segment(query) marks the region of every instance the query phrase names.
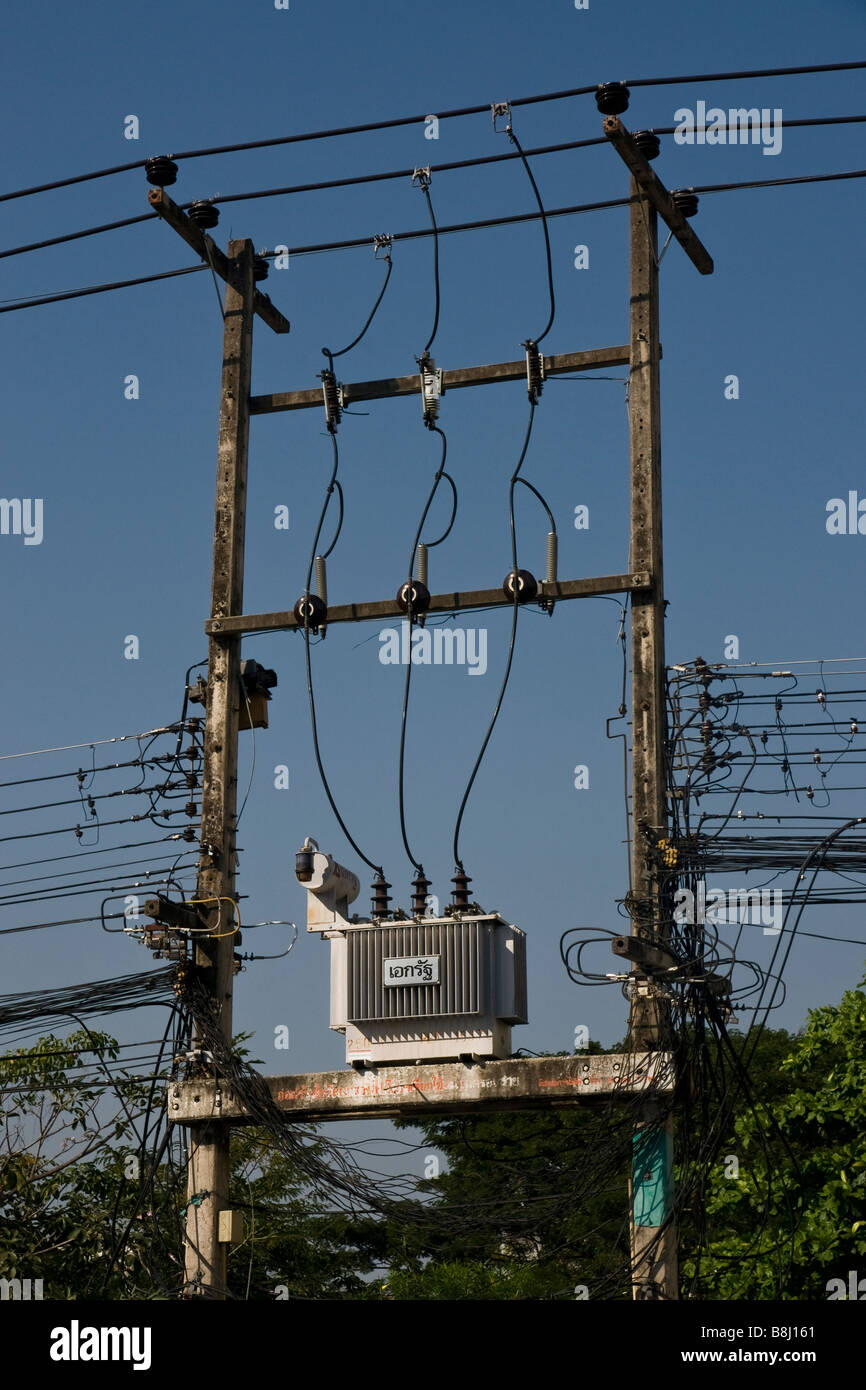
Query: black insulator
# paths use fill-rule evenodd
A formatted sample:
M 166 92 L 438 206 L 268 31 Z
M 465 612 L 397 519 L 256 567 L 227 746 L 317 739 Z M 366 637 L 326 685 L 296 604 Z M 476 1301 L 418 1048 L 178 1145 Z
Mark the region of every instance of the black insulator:
M 537 596 L 538 586 L 535 578 L 528 570 L 518 569 L 516 572 L 512 571 L 505 577 L 502 587 L 506 598 L 513 602 L 516 588 L 518 603 L 530 602 Z
M 197 806 L 195 802 L 191 801 L 186 804 L 185 813 L 189 818 L 195 818 L 197 814 Z
M 213 203 L 206 200 L 200 200 L 192 204 L 188 210 L 188 217 L 200 230 L 205 231 L 216 227 L 219 221 L 219 210 Z
M 269 265 L 267 259 L 261 256 L 254 257 L 254 279 L 256 282 L 266 280 L 269 270 Z
M 468 887 L 472 880 L 461 867 L 455 874 L 451 881 L 455 886 L 452 895 L 454 909 L 463 910 L 468 909 L 470 901 Z
M 623 82 L 600 84 L 596 89 L 596 101 L 599 112 L 604 115 L 619 115 L 627 110 L 629 104 L 630 90 Z
M 694 192 L 687 190 L 672 190 L 671 195 L 672 201 L 680 213 L 685 217 L 691 218 L 697 214 L 699 201 L 698 197 Z
M 312 879 L 314 868 L 314 850 L 306 846 L 296 853 L 296 876 L 299 882 L 303 883 L 308 882 Z
M 431 881 L 425 877 L 423 870 L 420 870 L 412 882 L 413 887 L 412 902 L 413 916 L 425 916 L 428 893 Z
M 327 428 L 333 433 L 339 424 L 341 417 L 341 393 L 333 371 L 323 370 L 320 376 L 322 383 Z
M 533 340 L 527 340 L 523 345 L 526 351 L 527 387 L 530 401 L 536 402 L 541 395 L 543 384 L 543 360 L 536 344 Z
M 396 601 L 402 612 L 407 613 L 411 609 L 413 615 L 424 613 L 430 608 L 430 593 L 426 586 L 418 579 L 413 579 L 402 585 L 397 594 Z
M 380 872 L 375 878 L 372 885 L 373 894 L 371 914 L 373 918 L 380 918 L 389 916 L 389 904 L 391 900 L 388 890 L 391 885 Z
M 327 615 L 326 605 L 318 595 L 308 593 L 301 596 L 294 606 L 293 613 L 299 628 L 305 628 L 313 632 L 317 632 L 320 626 L 326 621 Z
M 185 842 L 192 842 L 195 838 L 195 832 L 192 826 L 188 826 L 183 829 L 182 833 L 182 837 Z
M 658 136 L 651 130 L 642 130 L 632 133 L 632 139 L 646 160 L 651 161 L 660 154 L 660 142 Z
M 178 166 L 169 156 L 158 156 L 145 159 L 145 175 L 147 180 L 151 185 L 159 187 L 170 186 L 176 182 L 178 171 Z

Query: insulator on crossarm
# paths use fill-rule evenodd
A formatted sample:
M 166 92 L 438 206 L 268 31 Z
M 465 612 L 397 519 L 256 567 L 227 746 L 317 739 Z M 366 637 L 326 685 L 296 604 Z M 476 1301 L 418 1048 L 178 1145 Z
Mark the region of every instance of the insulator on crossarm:
M 327 585 L 326 558 L 320 555 L 315 557 L 315 586 L 318 595 L 324 605 L 326 613 L 328 604 Z M 326 628 L 326 622 L 322 621 L 320 628 L 321 635 L 324 639 Z
M 320 376 L 322 383 L 327 429 L 334 434 L 340 422 L 342 406 L 342 389 L 338 386 L 334 373 L 329 370 L 323 370 Z
M 546 555 L 546 581 L 554 584 L 557 580 L 558 556 L 558 537 L 556 531 L 550 531 L 547 536 Z
M 414 579 L 403 584 L 398 591 L 396 601 L 402 612 L 411 614 L 417 620 L 419 616 L 425 613 L 430 605 L 430 595 L 426 586 L 418 579 Z
M 442 372 L 436 368 L 435 360 L 425 352 L 422 357 L 416 359 L 420 370 L 423 422 L 429 428 L 433 428 L 438 417 L 439 411 L 439 402 L 442 392 Z
M 428 581 L 428 546 L 422 542 L 418 544 L 416 559 L 416 577 L 424 586 L 429 588 Z
M 630 93 L 628 86 L 622 82 L 613 82 L 598 85 L 595 93 L 598 111 L 604 115 L 620 115 L 628 108 Z
M 213 203 L 207 200 L 200 200 L 193 203 L 189 208 L 187 214 L 190 220 L 202 231 L 211 230 L 217 226 L 219 221 L 220 211 Z
M 526 351 L 527 387 L 529 400 L 534 403 L 538 401 L 542 392 L 544 376 L 544 361 L 535 342 L 530 339 L 523 344 Z
M 174 184 L 177 180 L 178 166 L 169 156 L 157 156 L 145 159 L 145 175 L 147 182 L 156 187 L 166 187 Z
M 531 572 L 521 569 L 513 570 L 503 580 L 503 592 L 507 600 L 513 602 L 516 594 L 518 603 L 530 602 L 536 598 L 538 590 L 537 582 Z
M 546 552 L 546 569 L 545 582 L 550 585 L 555 585 L 558 577 L 558 538 L 556 530 L 547 533 Z M 548 614 L 552 614 L 554 607 L 554 600 L 552 596 L 547 596 L 545 607 Z
M 317 594 L 305 593 L 299 598 L 294 606 L 293 613 L 298 629 L 308 630 L 316 634 L 327 620 L 327 611 L 324 603 Z
M 316 591 L 326 607 L 328 602 L 327 587 L 326 558 L 318 554 L 315 558 L 315 575 Z

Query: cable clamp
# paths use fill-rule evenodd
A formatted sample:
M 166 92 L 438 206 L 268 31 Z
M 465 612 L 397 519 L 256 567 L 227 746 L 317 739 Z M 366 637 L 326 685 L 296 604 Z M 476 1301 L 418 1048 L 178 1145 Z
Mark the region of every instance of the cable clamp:
M 492 120 L 494 131 L 498 133 L 509 133 L 511 129 L 511 112 L 510 103 L 506 102 L 493 103 L 491 107 Z M 507 122 L 504 126 L 496 124 L 503 119 Z
M 427 166 L 415 168 L 412 175 L 412 185 L 417 186 L 425 190 L 429 189 L 432 179 L 431 166 Z
M 392 234 L 375 234 L 373 238 L 374 250 L 374 259 L 380 259 L 380 251 L 384 252 L 382 259 L 390 259 L 393 239 Z

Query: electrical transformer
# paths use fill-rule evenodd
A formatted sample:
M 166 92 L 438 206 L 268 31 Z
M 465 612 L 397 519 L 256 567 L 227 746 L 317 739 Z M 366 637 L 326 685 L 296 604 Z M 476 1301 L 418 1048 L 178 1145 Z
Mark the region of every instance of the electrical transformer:
M 330 1028 L 346 1035 L 346 1060 L 357 1067 L 478 1058 L 508 1058 L 512 1053 L 511 1026 L 527 1022 L 525 933 L 498 915 L 471 906 L 444 917 L 396 914 L 367 920 L 348 916 L 348 908 L 361 891 L 358 878 L 308 841 L 298 855 L 297 875 L 308 891 L 308 932 L 317 933 L 330 942 Z

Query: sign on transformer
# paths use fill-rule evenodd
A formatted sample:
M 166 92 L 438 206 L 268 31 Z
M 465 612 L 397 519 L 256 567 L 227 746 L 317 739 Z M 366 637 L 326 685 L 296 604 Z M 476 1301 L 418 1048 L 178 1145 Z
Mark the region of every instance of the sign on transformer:
M 360 1069 L 367 1065 L 397 1065 L 438 1060 L 503 1059 L 512 1055 L 511 1026 L 527 1022 L 525 934 L 496 913 L 486 913 L 474 905 L 441 917 L 394 912 L 367 920 L 348 913 L 360 890 L 359 879 L 308 839 L 297 856 L 297 876 L 308 892 L 307 930 L 330 941 L 330 1028 L 346 1035 L 346 1061 Z

